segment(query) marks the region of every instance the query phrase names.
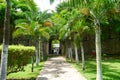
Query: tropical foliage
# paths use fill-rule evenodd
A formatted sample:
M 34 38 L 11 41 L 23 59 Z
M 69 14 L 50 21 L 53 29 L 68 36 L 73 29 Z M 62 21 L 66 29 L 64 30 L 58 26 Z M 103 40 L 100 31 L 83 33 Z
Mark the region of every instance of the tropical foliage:
M 9 25 L 11 29 L 10 38 L 10 44 L 15 43 L 14 39 L 18 38 L 17 39 L 21 38 L 23 41 L 26 36 L 29 42 L 25 41 L 27 42 L 29 46 L 34 44 L 35 48 L 36 60 L 36 65 L 38 65 L 41 59 L 40 57 L 46 54 L 48 54 L 52 53 L 52 47 L 51 45 L 53 40 L 59 40 L 60 42 L 60 47 L 61 53 L 67 57 L 72 61 L 74 60 L 78 64 L 81 58 L 82 62 L 82 70 L 85 70 L 86 67 L 85 62 L 86 55 L 90 53 L 96 53 L 92 56 L 96 56 L 96 80 L 102 80 L 102 68 L 101 61 L 102 63 L 102 58 L 101 58 L 104 52 L 108 54 L 104 55 L 110 54 L 108 49 L 106 49 L 106 45 L 112 44 L 110 40 L 108 39 L 112 39 L 113 42 L 115 38 L 118 44 L 117 48 L 119 49 L 120 31 L 120 18 L 119 20 L 120 14 L 120 5 L 119 0 L 64 0 L 57 6 L 56 11 L 57 12 L 48 13 L 48 11 L 47 10 L 42 12 L 40 11 L 39 10 L 33 0 L 25 1 L 27 0 L 12 0 L 11 17 L 10 25 Z M 4 18 L 3 18 L 6 5 L 4 0 L 0 0 L 0 29 L 4 28 L 3 27 Z M 50 0 L 51 5 L 54 1 L 55 0 Z M 119 50 L 115 50 L 117 54 L 118 53 L 120 52 Z M 109 43 L 110 44 L 105 44 L 105 42 Z M 49 53 L 48 52 L 49 49 Z

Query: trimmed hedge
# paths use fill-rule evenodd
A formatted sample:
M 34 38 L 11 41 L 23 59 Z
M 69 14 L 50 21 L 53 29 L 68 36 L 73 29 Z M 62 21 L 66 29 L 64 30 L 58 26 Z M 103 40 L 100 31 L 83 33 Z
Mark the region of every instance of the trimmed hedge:
M 19 71 L 24 70 L 24 65 L 25 67 L 26 63 L 27 65 L 30 60 L 32 55 L 33 56 L 35 53 L 35 48 L 33 47 L 24 46 L 20 45 L 11 45 L 9 46 L 8 55 L 8 75 L 10 73 Z M 0 54 L 0 56 L 2 51 L 1 50 L 2 50 L 2 46 L 0 46 Z

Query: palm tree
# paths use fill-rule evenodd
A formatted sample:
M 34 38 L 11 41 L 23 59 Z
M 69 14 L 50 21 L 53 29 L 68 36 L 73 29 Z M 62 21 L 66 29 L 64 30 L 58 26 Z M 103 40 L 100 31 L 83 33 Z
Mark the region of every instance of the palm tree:
M 106 1 L 102 0 L 101 1 L 95 0 L 94 3 L 94 4 L 98 4 L 97 5 L 93 7 L 90 11 L 91 16 L 92 14 L 94 24 L 95 28 L 94 26 L 95 30 L 95 32 L 96 36 L 95 34 L 96 42 L 96 55 L 97 69 L 97 73 L 96 80 L 102 80 L 102 74 L 101 59 L 101 28 L 100 30 L 101 26 L 100 24 L 104 21 L 106 20 L 106 12 L 111 9 L 115 6 L 115 2 L 117 1 L 108 1 L 110 0 Z
M 39 48 L 40 50 L 39 41 L 40 37 L 44 36 L 44 37 L 48 38 L 49 36 L 49 35 L 46 31 L 46 30 L 49 31 L 48 28 L 49 27 L 43 28 L 44 24 L 43 26 L 44 20 L 44 18 L 47 19 L 45 18 L 47 14 L 47 11 L 43 12 L 44 13 L 38 12 L 38 9 L 37 9 L 35 4 L 33 3 L 31 2 L 33 1 L 28 1 L 27 0 L 26 5 L 28 5 L 29 11 L 24 12 L 25 16 L 26 19 L 22 19 L 16 20 L 16 25 L 18 29 L 14 32 L 14 37 L 22 34 L 23 35 L 30 35 L 31 36 L 31 40 L 34 39 L 35 41 L 36 56 L 36 65 L 38 65 L 40 61 L 40 54 L 39 50 L 40 52 Z
M 8 51 L 9 39 L 10 25 L 10 14 L 11 4 L 11 0 L 6 0 L 7 5 L 5 13 L 4 27 L 3 43 L 3 46 L 1 58 L 1 67 L 0 80 L 6 80 L 7 70 L 7 65 L 8 55 Z
M 85 70 L 85 64 L 84 53 L 83 40 L 83 33 L 88 31 L 85 30 L 88 30 L 89 27 L 86 25 L 84 17 L 81 16 L 81 19 L 77 21 L 76 22 L 74 26 L 72 28 L 71 32 L 74 33 L 75 33 L 75 38 L 77 39 L 74 40 L 76 45 L 77 45 L 78 48 L 80 46 L 81 48 L 82 64 L 82 70 Z M 79 43 L 80 45 L 78 45 Z
M 21 20 L 18 21 L 19 22 L 19 23 L 15 26 L 18 28 L 14 33 L 14 37 L 20 35 L 28 35 L 32 37 L 29 39 L 35 40 L 35 44 L 36 54 L 36 65 L 40 64 L 39 63 L 39 37 L 41 36 L 42 38 L 42 36 L 47 38 L 48 40 L 49 36 L 49 35 L 47 31 L 49 30 L 48 27 L 44 28 L 40 28 L 40 24 L 37 23 L 39 22 L 33 21 L 29 22 L 24 20 L 23 19 L 22 22 L 20 22 L 19 21 L 21 21 Z

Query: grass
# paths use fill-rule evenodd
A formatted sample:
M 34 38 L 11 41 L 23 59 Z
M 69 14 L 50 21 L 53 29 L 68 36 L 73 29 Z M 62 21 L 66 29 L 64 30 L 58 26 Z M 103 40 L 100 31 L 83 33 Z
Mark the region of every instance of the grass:
M 38 66 L 34 66 L 34 72 L 31 72 L 31 64 L 29 64 L 26 66 L 25 67 L 25 71 L 21 71 L 16 73 L 12 73 L 7 76 L 7 79 L 9 80 L 13 80 L 13 79 L 17 80 L 21 79 L 19 80 L 27 80 L 27 79 L 31 80 L 35 80 L 39 74 L 41 69 L 43 68 L 45 62 L 40 62 L 40 65 Z
M 102 62 L 102 71 L 103 73 L 102 72 L 103 80 L 120 80 L 120 60 L 119 59 L 115 59 L 111 58 L 113 59 L 104 59 Z M 72 64 L 72 66 L 76 68 L 82 75 L 83 73 L 84 78 L 85 76 L 87 80 L 96 80 L 96 63 L 95 59 L 93 59 L 89 60 L 91 59 L 87 60 L 85 63 L 86 67 L 86 69 L 87 70 L 83 71 L 81 66 L 81 62 L 77 65 L 76 66 L 75 62 L 71 62 L 67 61 Z

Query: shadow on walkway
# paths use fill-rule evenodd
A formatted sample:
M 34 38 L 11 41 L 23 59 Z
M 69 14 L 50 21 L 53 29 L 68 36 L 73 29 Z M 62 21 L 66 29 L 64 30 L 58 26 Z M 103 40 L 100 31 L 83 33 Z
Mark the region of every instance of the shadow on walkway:
M 36 80 L 86 80 L 81 74 L 68 63 L 67 63 L 63 57 L 54 57 L 49 59 L 48 58 L 47 62 L 46 62 L 44 67 L 40 73 L 40 74 Z

